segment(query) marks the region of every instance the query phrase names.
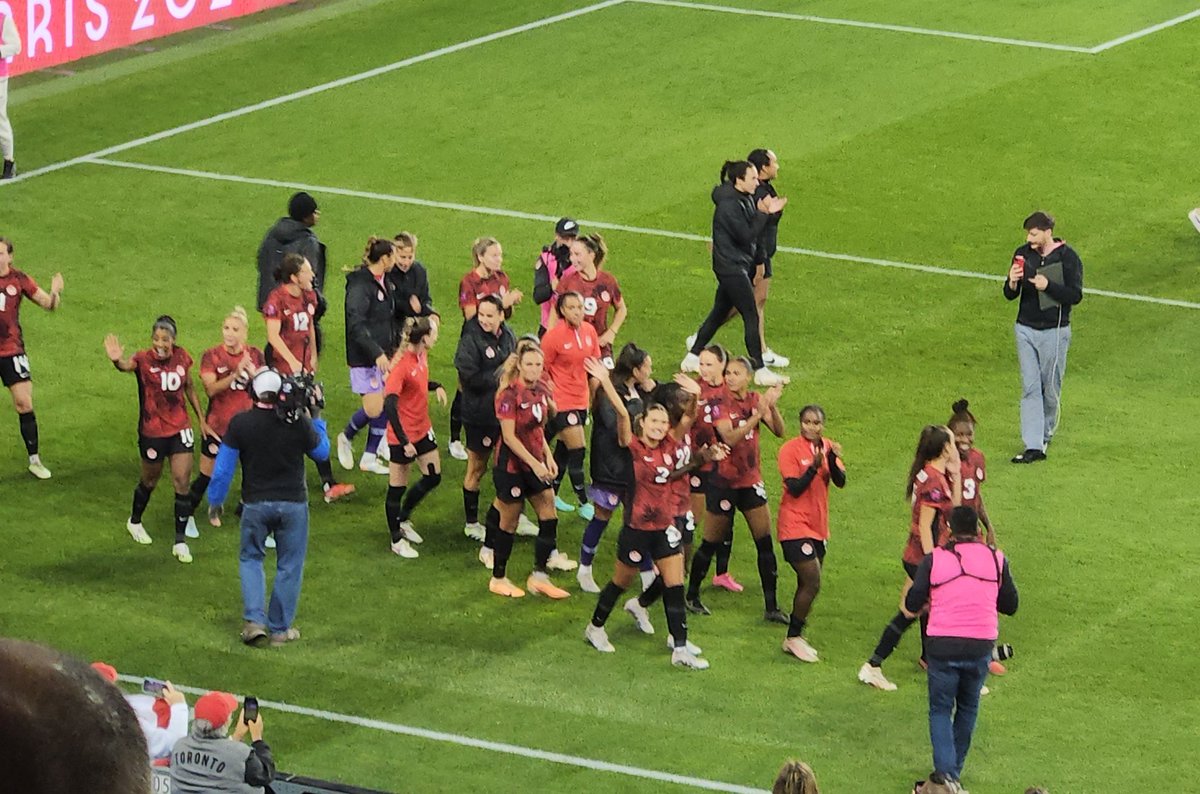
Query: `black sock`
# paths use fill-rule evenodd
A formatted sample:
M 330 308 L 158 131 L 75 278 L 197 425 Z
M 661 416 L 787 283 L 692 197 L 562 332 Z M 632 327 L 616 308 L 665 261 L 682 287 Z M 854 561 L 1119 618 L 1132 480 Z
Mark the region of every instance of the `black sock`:
M 193 481 L 189 490 L 189 497 L 192 503 L 191 510 L 193 514 L 203 498 L 211 478 L 207 475 L 200 473 Z
M 567 469 L 573 490 L 580 505 L 587 504 L 586 483 L 583 467 L 586 451 L 582 448 L 567 451 Z
M 878 667 L 887 659 L 894 650 L 904 633 L 916 619 L 907 617 L 901 612 L 897 612 L 885 628 L 878 644 L 869 661 L 870 666 Z
M 703 539 L 698 549 L 694 552 L 687 591 L 687 598 L 693 600 L 698 598 L 701 585 L 706 576 L 712 559 L 719 544 Z
M 493 577 L 499 579 L 506 578 L 506 566 L 512 551 L 514 539 L 514 535 L 499 529 L 494 535 Z
M 771 539 L 769 535 L 754 539 L 757 551 L 757 560 L 760 578 L 762 585 L 766 612 L 777 610 L 776 584 L 777 580 L 777 563 L 774 553 Z
M 423 498 L 440 484 L 441 478 L 440 473 L 432 472 L 425 474 L 408 490 L 400 516 L 400 521 L 407 521 L 413 511 Z
M 686 646 L 687 636 L 686 610 L 684 600 L 684 589 L 682 584 L 670 587 L 666 587 L 663 592 L 663 601 L 669 633 L 677 648 Z
M 26 413 L 22 413 L 18 415 L 19 419 L 20 432 L 29 456 L 37 455 L 39 448 L 39 440 L 37 420 L 34 411 Z
M 795 637 L 800 637 L 806 625 L 806 620 L 797 618 L 794 613 L 789 616 L 789 626 L 787 636 L 788 638 Z
M 718 545 L 715 556 L 715 574 L 718 576 L 724 575 L 728 573 L 732 547 L 732 532 L 729 537 Z
M 625 590 L 611 581 L 601 591 L 591 620 L 592 626 L 603 627 L 616 603 Z
M 330 460 L 326 459 L 325 461 L 316 461 L 315 465 L 323 484 L 326 489 L 336 484 L 334 477 Z
M 462 399 L 460 391 L 456 391 L 451 405 L 450 418 L 450 442 L 459 442 L 462 430 L 461 409 Z
M 558 472 L 554 480 L 553 489 L 555 496 L 557 496 L 563 480 L 567 472 L 567 459 L 569 452 L 564 444 L 561 440 L 556 443 L 553 455 Z
M 662 576 L 658 574 L 652 582 L 638 597 L 638 603 L 644 608 L 648 607 L 660 598 L 664 591 L 664 584 Z
M 538 519 L 538 534 L 535 540 L 535 571 L 546 572 L 547 563 L 551 553 L 556 548 L 558 519 Z
M 397 543 L 403 536 L 399 527 L 401 520 L 400 515 L 402 511 L 405 491 L 407 490 L 407 486 L 394 486 L 388 485 L 385 501 L 385 516 L 392 543 Z
M 143 515 L 152 494 L 152 489 L 139 482 L 135 488 L 134 492 L 130 517 L 130 521 L 136 524 L 141 523 Z
M 175 538 L 175 543 L 186 543 L 186 538 L 185 533 L 189 518 L 192 516 L 193 510 L 192 501 L 190 495 L 186 493 L 175 493 L 174 504 Z
M 470 490 L 464 487 L 462 489 L 465 523 L 469 524 L 478 523 L 479 519 L 478 515 L 480 490 Z
M 493 505 L 489 509 L 485 516 L 485 533 L 484 546 L 488 548 L 495 549 L 495 540 L 498 534 L 502 532 L 500 529 L 500 514 L 498 509 Z

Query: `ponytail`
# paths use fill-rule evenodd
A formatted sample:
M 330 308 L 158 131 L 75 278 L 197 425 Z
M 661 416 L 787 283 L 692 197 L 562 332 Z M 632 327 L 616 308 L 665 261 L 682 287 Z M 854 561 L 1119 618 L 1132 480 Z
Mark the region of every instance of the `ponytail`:
M 542 357 L 542 351 L 538 342 L 532 339 L 522 338 L 518 342 L 514 353 L 510 355 L 502 368 L 499 379 L 499 391 L 506 389 L 520 378 L 520 363 L 526 355 L 532 353 Z

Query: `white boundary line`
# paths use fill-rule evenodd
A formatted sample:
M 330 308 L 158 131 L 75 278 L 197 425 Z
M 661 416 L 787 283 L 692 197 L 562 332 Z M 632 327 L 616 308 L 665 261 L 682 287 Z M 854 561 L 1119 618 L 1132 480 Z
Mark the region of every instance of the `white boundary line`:
M 1092 54 L 1096 54 L 1174 26 L 1195 18 L 1200 17 L 1200 8 L 1161 23 L 1147 27 L 1141 30 L 1116 38 L 1093 47 L 1088 51 Z
M 260 705 L 277 711 L 413 737 L 566 765 L 662 782 L 699 789 L 737 794 L 765 794 L 763 790 L 734 784 L 647 769 L 487 740 L 361 717 L 266 700 L 259 698 Z M 189 694 L 205 695 L 209 690 L 175 684 L 176 689 Z M 118 680 L 138 684 L 144 682 L 142 677 L 120 674 Z
M 489 216 L 553 223 L 559 216 L 433 200 L 298 182 L 251 177 L 93 157 L 80 159 L 91 164 L 240 184 L 272 187 L 380 201 Z M 1005 276 L 929 265 L 780 245 L 778 251 L 821 259 L 879 266 L 940 275 L 1000 282 Z M 581 224 L 601 229 L 698 242 L 709 242 L 709 237 L 697 234 L 584 219 L 580 219 Z M 1084 288 L 1084 294 L 1144 303 L 1200 310 L 1200 303 L 1091 288 Z
M 365 71 L 198 120 L 90 153 L 22 173 L 6 183 L 12 184 L 66 168 L 97 158 L 115 154 L 184 133 L 368 79 L 484 44 L 571 19 L 626 2 L 626 0 L 606 0 L 588 6 L 562 13 L 437 49 Z

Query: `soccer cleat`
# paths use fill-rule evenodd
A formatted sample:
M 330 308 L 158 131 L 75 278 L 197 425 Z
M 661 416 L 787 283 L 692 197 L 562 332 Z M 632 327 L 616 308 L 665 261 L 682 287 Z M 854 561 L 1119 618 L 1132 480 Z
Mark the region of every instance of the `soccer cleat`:
M 764 366 L 754 372 L 754 383 L 759 386 L 769 387 L 777 385 L 783 385 L 790 382 L 790 378 L 774 372 Z
M 127 530 L 132 537 L 137 543 L 145 545 L 152 543 L 152 540 L 146 531 L 144 527 L 140 522 L 135 523 L 131 520 L 127 522 Z
M 519 515 L 516 530 L 516 534 L 520 536 L 529 537 L 536 537 L 539 531 L 536 523 L 532 521 L 523 513 Z
M 691 349 L 695 342 L 698 337 L 698 333 L 693 333 L 686 338 L 685 342 L 685 346 L 686 350 L 690 353 Z
M 350 439 L 346 437 L 344 433 L 339 433 L 336 438 L 337 458 L 340 465 L 346 470 L 351 470 L 353 467 L 353 460 L 354 454 L 353 445 Z
M 1200 208 L 1195 208 L 1189 212 L 1188 217 L 1198 232 L 1200 232 Z
M 222 526 L 223 506 L 219 505 L 215 506 L 210 506 L 208 510 L 208 520 L 211 526 L 220 528 Z
M 980 694 L 981 696 L 988 695 L 990 692 L 989 688 L 985 685 L 981 687 Z
M 695 373 L 699 372 L 699 359 L 698 355 L 689 352 L 681 362 L 680 365 L 680 371 L 687 373 Z
M 788 637 L 783 643 L 782 648 L 783 652 L 790 654 L 802 661 L 810 663 L 815 663 L 819 661 L 817 651 L 802 637 Z
M 391 551 L 397 555 L 407 559 L 419 558 L 419 554 L 404 537 L 400 540 L 390 545 Z
M 578 509 L 578 517 L 585 521 L 591 521 L 595 513 L 594 505 L 590 503 L 584 503 Z
M 492 548 L 485 546 L 481 546 L 478 555 L 478 559 L 483 566 L 490 570 L 493 568 L 494 560 L 494 551 Z
M 189 538 L 195 539 L 200 537 L 200 533 L 197 525 L 194 516 L 189 516 L 185 530 L 185 536 Z
M 454 440 L 449 443 L 448 450 L 451 457 L 458 460 L 467 460 L 468 457 L 466 448 L 462 442 L 458 440 Z
M 592 566 L 586 566 L 580 565 L 577 574 L 577 580 L 583 592 L 595 594 L 601 592 L 601 588 L 597 584 L 594 579 L 592 571 Z
M 731 592 L 738 593 L 744 591 L 744 586 L 738 583 L 729 572 L 718 575 L 714 575 L 712 582 L 713 586 L 725 589 Z
M 790 365 L 790 359 L 784 356 L 778 354 L 768 348 L 764 350 L 762 355 L 764 364 L 768 366 L 786 367 Z
M 529 592 L 535 595 L 542 595 L 552 599 L 559 600 L 569 598 L 569 592 L 554 585 L 545 574 L 540 574 L 536 572 L 529 576 L 526 583 L 526 587 Z
M 1013 457 L 1010 461 L 1015 464 L 1028 464 L 1046 460 L 1047 457 L 1044 451 L 1035 449 L 1026 449 L 1025 451 Z
M 335 483 L 324 491 L 324 502 L 331 503 L 351 494 L 356 491 L 355 485 L 348 483 Z
M 578 563 L 570 558 L 564 553 L 555 548 L 551 553 L 548 559 L 547 566 L 549 570 L 568 572 L 574 570 L 578 567 Z
M 248 645 L 253 645 L 260 641 L 268 638 L 266 627 L 262 624 L 251 621 L 245 621 L 241 634 L 241 638 L 242 642 Z
M 1006 667 L 1000 662 L 996 660 L 992 660 L 989 664 L 989 672 L 991 675 L 1002 676 L 1007 672 Z
M 779 609 L 772 610 L 764 610 L 764 621 L 787 625 L 790 623 L 789 617 Z
M 388 464 L 379 460 L 377 456 L 371 456 L 368 460 L 368 457 L 364 455 L 359 464 L 359 470 L 364 472 L 385 475 L 390 474 L 390 468 Z
M 422 536 L 417 533 L 410 521 L 403 521 L 398 525 L 406 540 L 413 544 L 420 544 L 424 542 Z
M 616 650 L 609 640 L 605 628 L 601 626 L 596 626 L 589 622 L 585 628 L 584 637 L 585 641 L 598 651 L 605 653 L 612 653 Z
M 390 448 L 385 438 L 379 441 L 377 446 L 376 453 L 377 459 L 385 463 L 390 462 Z
M 273 549 L 277 548 L 277 544 L 273 536 L 274 535 L 268 535 L 264 542 L 264 547 L 268 549 Z
M 561 497 L 555 496 L 555 507 L 558 512 L 563 513 L 575 512 L 576 508 L 562 499 Z
M 483 525 L 477 522 L 466 523 L 464 527 L 464 535 L 468 538 L 475 541 L 482 542 L 485 538 L 485 529 Z
M 9 180 L 15 178 L 15 161 L 6 159 L 3 162 L 3 167 L 1 172 L 0 170 L 0 180 Z
M 685 641 L 685 646 L 688 651 L 694 655 L 699 656 L 703 653 L 702 649 L 696 645 L 689 639 Z M 667 649 L 673 651 L 675 647 L 675 642 L 673 636 L 669 635 L 667 637 Z
M 883 675 L 881 668 L 872 666 L 868 663 L 864 663 L 858 673 L 858 680 L 883 691 L 894 691 L 898 688 Z
M 173 545 L 172 554 L 180 563 L 189 564 L 194 561 L 187 543 L 177 543 Z
M 525 596 L 525 592 L 515 585 L 507 578 L 502 578 L 498 579 L 494 577 L 489 580 L 489 591 L 495 594 L 506 597 L 515 598 L 520 598 Z
M 671 659 L 672 665 L 685 667 L 696 670 L 702 670 L 706 669 L 710 666 L 708 661 L 699 657 L 691 652 L 687 647 L 675 647 L 672 651 L 672 655 Z
M 37 478 L 43 480 L 50 479 L 52 475 L 49 469 L 39 460 L 30 460 L 28 467 L 28 471 Z
M 627 600 L 624 605 L 624 610 L 631 615 L 640 631 L 645 634 L 654 634 L 654 627 L 651 622 L 648 610 L 639 603 L 636 596 Z
M 280 647 L 292 641 L 299 640 L 301 635 L 299 630 L 293 627 L 281 632 L 270 634 L 270 645 L 274 647 Z
M 688 612 L 703 615 L 710 615 L 712 614 L 711 610 L 704 605 L 698 597 L 692 598 L 685 598 L 685 606 Z

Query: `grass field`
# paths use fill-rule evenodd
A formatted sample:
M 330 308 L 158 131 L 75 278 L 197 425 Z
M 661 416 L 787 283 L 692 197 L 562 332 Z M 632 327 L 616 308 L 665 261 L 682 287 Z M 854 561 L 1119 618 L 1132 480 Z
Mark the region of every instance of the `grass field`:
M 85 159 L 0 187 L 0 233 L 15 238 L 17 265 L 44 283 L 59 269 L 68 282 L 60 314 L 24 310 L 48 483 L 27 476 L 15 419 L 0 421 L 4 551 L 0 551 L 0 633 L 42 641 L 132 672 L 393 723 L 746 787 L 767 787 L 785 758 L 808 759 L 828 793 L 901 792 L 929 770 L 924 680 L 909 636 L 885 668 L 900 691 L 880 694 L 854 679 L 895 607 L 908 514 L 902 483 L 921 425 L 946 420 L 953 399 L 969 396 L 991 466 L 985 496 L 1021 591 L 1022 609 L 1001 628 L 1019 654 L 985 700 L 964 780 L 974 794 L 1017 792 L 1036 782 L 1058 794 L 1103 792 L 1134 770 L 1161 790 L 1194 790 L 1185 748 L 1198 741 L 1192 655 L 1199 558 L 1190 524 L 1200 504 L 1195 489 L 1198 241 L 1184 216 L 1197 200 L 1194 130 L 1194 19 L 1100 50 L 1100 46 L 1194 10 L 1182 0 L 957 3 L 725 0 L 726 5 L 782 13 L 768 17 L 637 2 L 617 3 L 134 146 L 126 142 L 579 8 L 584 0 L 331 0 L 314 9 L 239 23 L 238 30 L 95 66 L 67 80 L 12 82 L 19 169 L 33 172 L 97 152 L 138 169 Z M 253 298 L 255 247 L 296 186 L 313 187 L 334 272 L 355 262 L 368 235 L 416 231 L 439 307 L 450 312 L 472 238 L 489 233 L 504 243 L 510 277 L 528 292 L 533 258 L 563 213 L 607 229 L 612 265 L 632 310 L 622 336 L 652 350 L 660 377 L 672 371 L 711 297 L 707 199 L 721 161 L 765 144 L 780 154 L 779 190 L 790 198 L 780 244 L 809 253 L 781 253 L 767 318 L 770 345 L 794 360 L 782 406 L 794 432 L 798 407 L 817 400 L 828 410 L 828 435 L 844 443 L 850 484 L 832 497 L 833 546 L 809 633 L 823 663 L 804 667 L 778 652 L 783 631 L 763 623 L 751 545 L 739 525 L 733 568 L 748 591 L 706 596 L 716 614 L 690 623 L 713 668 L 693 676 L 669 667 L 661 635 L 645 639 L 618 614 L 610 627 L 617 654 L 602 657 L 580 641 L 594 599 L 577 592 L 566 603 L 504 602 L 486 593 L 486 577 L 461 529 L 458 462 L 417 515 L 426 542 L 417 561 L 387 553 L 382 478 L 353 472 L 359 495 L 335 506 L 316 503 L 297 645 L 267 652 L 241 646 L 235 529 L 205 531 L 187 568 L 169 557 L 170 489 L 159 487 L 145 519 L 155 545 L 136 547 L 122 530 L 137 472 L 134 378 L 112 371 L 100 343 L 109 330 L 140 346 L 157 314 L 172 313 L 193 356 L 217 342 L 224 312 Z M 686 786 L 266 710 L 267 736 L 283 769 L 395 791 L 666 791 Z M 1045 465 L 1015 468 L 1019 384 L 1010 328 L 1016 309 L 999 292 L 1025 214 L 1047 208 L 1084 260 L 1090 294 L 1076 310 L 1061 429 Z M 324 371 L 332 430 L 349 417 L 339 285 L 332 278 Z M 453 338 L 435 349 L 433 376 L 450 381 Z M 560 545 L 575 555 L 583 523 L 564 515 Z M 925 30 L 921 32 L 788 18 L 789 13 Z M 510 570 L 524 577 L 532 549 L 520 543 Z M 513 326 L 535 328 L 536 308 L 522 304 Z M 933 265 L 949 274 L 872 263 Z M 731 325 L 721 339 L 738 348 L 740 331 Z M 596 572 L 612 564 L 607 542 Z

